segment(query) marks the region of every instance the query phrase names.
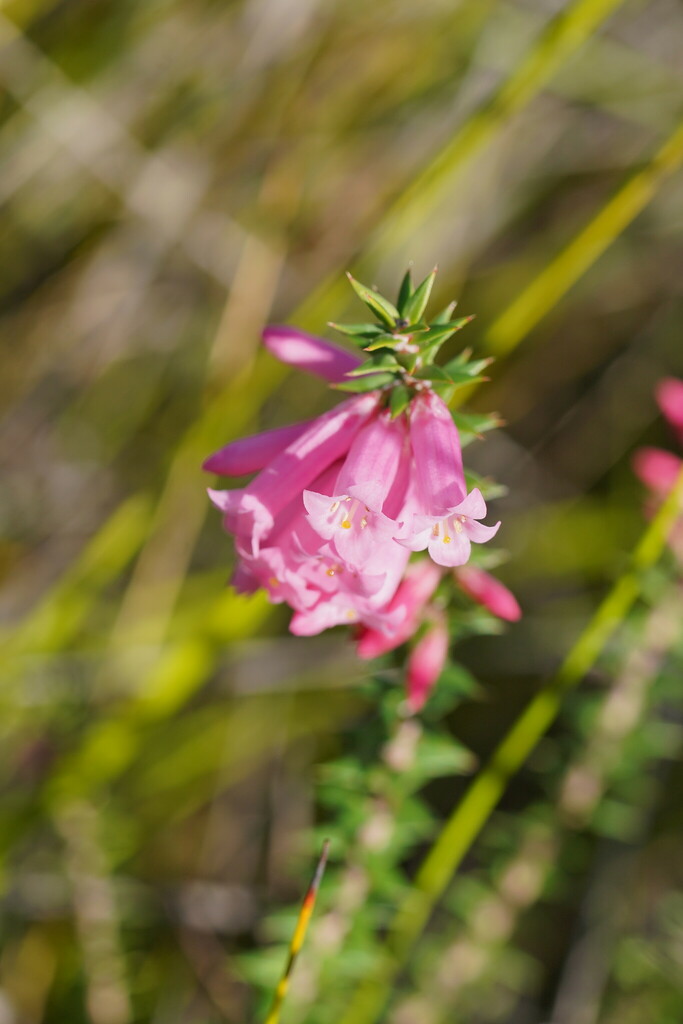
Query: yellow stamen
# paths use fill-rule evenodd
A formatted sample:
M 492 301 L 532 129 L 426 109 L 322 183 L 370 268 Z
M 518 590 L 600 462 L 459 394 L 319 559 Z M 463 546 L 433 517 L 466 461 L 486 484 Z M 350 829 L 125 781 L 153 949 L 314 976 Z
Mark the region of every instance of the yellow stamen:
M 350 520 L 346 519 L 344 520 L 343 520 L 341 524 L 342 528 L 346 529 L 350 529 L 352 524 Z
M 446 535 L 445 535 L 443 539 L 443 543 L 450 543 L 451 541 L 451 540 L 450 536 Z

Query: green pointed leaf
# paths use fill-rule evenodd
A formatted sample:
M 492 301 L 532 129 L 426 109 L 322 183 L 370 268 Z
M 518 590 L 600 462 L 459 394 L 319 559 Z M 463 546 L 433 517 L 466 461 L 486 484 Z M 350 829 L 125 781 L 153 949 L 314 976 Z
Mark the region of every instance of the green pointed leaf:
M 363 393 L 384 387 L 394 382 L 395 378 L 394 374 L 387 372 L 373 373 L 347 381 L 342 381 L 331 385 L 334 389 L 354 393 Z
M 461 350 L 462 351 L 449 362 L 456 364 L 460 366 L 467 364 L 470 360 L 473 352 L 472 348 L 468 346 Z
M 476 318 L 474 314 L 470 315 L 453 320 L 444 321 L 443 323 L 438 324 L 439 329 L 450 329 L 454 332 L 461 329 Z
M 400 317 L 399 313 L 395 306 L 377 292 L 369 288 L 358 281 L 348 272 L 347 276 L 351 285 L 358 296 L 379 319 L 384 324 L 388 327 L 393 328 Z
M 459 430 L 469 432 L 476 436 L 497 428 L 501 425 L 501 421 L 497 414 L 464 413 L 457 410 L 452 412 L 452 416 L 455 423 Z
M 495 414 L 464 413 L 455 409 L 451 414 L 459 432 L 461 447 L 464 448 L 474 441 L 482 439 L 483 434 L 502 425 L 500 418 Z
M 365 347 L 365 351 L 371 352 L 381 348 L 386 348 L 396 350 L 401 350 L 405 345 L 407 338 L 410 343 L 416 344 L 429 335 L 429 328 L 425 326 L 422 328 L 412 328 L 408 331 L 401 332 L 398 328 L 394 333 L 385 333 L 379 336 Z
M 465 477 L 468 490 L 475 488 L 479 489 L 486 500 L 491 500 L 505 496 L 508 492 L 507 488 L 488 477 L 484 477 L 470 470 L 465 470 Z
M 457 301 L 453 301 L 443 310 L 432 319 L 431 323 L 435 325 L 441 325 L 449 322 L 453 312 L 457 305 Z
M 353 337 L 374 338 L 383 331 L 383 327 L 373 323 L 347 324 L 340 324 L 333 322 L 328 322 L 328 326 L 345 335 Z
M 398 295 L 397 306 L 401 317 L 405 317 L 405 308 L 406 304 L 413 294 L 414 290 L 411 277 L 410 267 L 406 272 L 403 278 Z
M 457 387 L 465 386 L 486 381 L 489 379 L 478 375 L 473 376 L 467 372 L 459 371 L 450 371 L 447 366 L 442 367 L 448 380 Z
M 433 271 L 426 277 L 416 289 L 405 305 L 401 315 L 411 323 L 416 323 L 420 321 L 427 306 L 437 271 L 436 266 Z
M 487 368 L 492 363 L 489 358 L 484 360 L 479 360 L 469 363 L 463 363 L 456 360 L 451 360 L 443 365 L 443 369 L 455 380 L 468 378 L 471 380 L 480 379 L 486 379 L 481 376 L 481 371 Z
M 392 335 L 385 335 L 365 347 L 365 352 L 374 352 L 383 349 L 394 351 L 401 351 L 405 343 L 403 340 Z
M 432 390 L 439 395 L 447 406 L 455 395 L 456 387 L 449 381 L 435 381 L 432 382 Z
M 391 353 L 387 351 L 382 352 L 380 351 L 371 358 L 352 370 L 344 374 L 345 378 L 359 377 L 385 368 L 394 371 L 400 371 L 402 368 Z
M 389 404 L 392 418 L 397 418 L 407 407 L 411 398 L 411 392 L 405 385 L 398 385 L 391 390 L 390 399 Z
M 445 372 L 443 368 L 435 365 L 427 365 L 414 372 L 413 376 L 420 380 L 441 381 L 453 383 L 449 375 Z

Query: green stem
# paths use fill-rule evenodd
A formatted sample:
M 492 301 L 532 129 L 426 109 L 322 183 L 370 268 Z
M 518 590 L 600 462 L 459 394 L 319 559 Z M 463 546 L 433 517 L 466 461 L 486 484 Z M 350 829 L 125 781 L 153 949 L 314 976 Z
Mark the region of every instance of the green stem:
M 460 804 L 456 807 L 418 871 L 413 888 L 398 909 L 390 926 L 386 942 L 388 954 L 375 976 L 369 978 L 360 986 L 340 1024 L 372 1024 L 380 1017 L 396 978 L 428 921 L 436 904 L 493 811 L 512 776 L 519 770 L 558 714 L 564 693 L 579 683 L 596 661 L 640 594 L 642 572 L 658 562 L 683 502 L 683 471 L 674 488 L 644 533 L 633 554 L 632 567 L 618 579 L 564 660 L 554 678 L 540 690 L 510 729 L 486 766 L 472 783 Z

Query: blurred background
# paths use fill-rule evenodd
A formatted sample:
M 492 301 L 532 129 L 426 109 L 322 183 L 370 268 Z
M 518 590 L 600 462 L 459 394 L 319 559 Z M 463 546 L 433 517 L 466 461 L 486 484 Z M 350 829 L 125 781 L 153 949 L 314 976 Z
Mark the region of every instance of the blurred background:
M 683 376 L 683 126 L 683 10 L 678 0 L 345 0 L 6 0 L 0 6 L 0 296 L 2 447 L 3 682 L 0 691 L 0 1024 L 255 1021 L 263 1018 L 247 955 L 270 946 L 266 913 L 296 901 L 312 864 L 316 767 L 344 748 L 344 736 L 372 715 L 355 687 L 363 673 L 345 633 L 304 640 L 288 637 L 286 611 L 226 590 L 233 551 L 206 499 L 201 459 L 234 436 L 318 413 L 334 400 L 320 382 L 291 374 L 258 348 L 263 324 L 286 321 L 331 337 L 328 319 L 360 319 L 344 270 L 393 293 L 409 260 L 421 278 L 438 262 L 435 309 L 453 299 L 477 320 L 454 339 L 498 360 L 469 407 L 500 412 L 506 426 L 468 449 L 470 466 L 509 488 L 495 507 L 509 561 L 499 572 L 524 605 L 524 620 L 501 636 L 465 642 L 458 655 L 483 688 L 452 715 L 451 733 L 482 759 L 568 648 L 620 571 L 643 528 L 642 494 L 629 463 L 640 443 L 672 444 L 651 395 L 662 375 Z M 577 695 L 511 790 L 467 865 L 451 912 L 459 923 L 450 952 L 420 966 L 386 1019 L 394 1024 L 453 1022 L 677 1024 L 683 1019 L 682 712 L 680 677 L 667 659 L 681 644 L 682 605 L 670 597 L 664 612 L 645 607 Z M 575 793 L 564 774 L 573 764 L 598 793 L 559 854 L 547 814 Z M 640 680 L 635 720 L 593 715 L 598 696 Z M 428 791 L 436 812 L 447 814 L 463 784 L 447 778 Z M 654 574 L 650 591 L 659 597 L 666 582 Z

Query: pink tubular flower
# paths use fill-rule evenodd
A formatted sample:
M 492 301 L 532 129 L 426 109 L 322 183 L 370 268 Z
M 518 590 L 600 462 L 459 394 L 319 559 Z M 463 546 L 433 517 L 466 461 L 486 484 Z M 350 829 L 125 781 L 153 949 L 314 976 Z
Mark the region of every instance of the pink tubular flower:
M 423 559 L 409 567 L 393 598 L 387 607 L 387 613 L 400 612 L 401 618 L 396 627 L 388 631 L 364 627 L 357 640 L 357 654 L 364 659 L 371 659 L 394 649 L 409 640 L 418 627 L 422 610 L 432 596 L 442 576 L 442 569 L 429 560 Z
M 407 671 L 407 698 L 410 709 L 414 714 L 423 707 L 431 690 L 437 681 L 443 670 L 448 653 L 449 639 L 445 618 L 441 615 L 418 642 L 410 654 Z
M 264 467 L 254 480 L 242 491 L 210 493 L 217 506 L 230 515 L 231 521 L 225 526 L 236 535 L 238 545 L 257 555 L 261 544 L 273 531 L 277 517 L 296 498 L 326 469 L 347 452 L 358 430 L 376 409 L 378 397 L 375 392 L 345 401 L 313 422 L 310 426 Z
M 416 465 L 416 487 L 406 503 L 406 522 L 400 538 L 401 542 L 414 551 L 428 549 L 430 556 L 437 564 L 447 567 L 461 566 L 469 559 L 472 541 L 482 543 L 492 538 L 500 526 L 487 527 L 479 522 L 486 514 L 486 504 L 477 488 L 467 495 L 458 433 L 448 409 L 438 395 L 425 391 L 413 403 L 410 422 L 410 437 Z
M 658 385 L 656 389 L 656 398 L 659 406 L 664 416 L 674 428 L 683 445 L 683 382 L 674 378 L 664 378 Z
M 461 566 L 469 560 L 471 549 L 471 542 L 484 543 L 493 537 L 498 531 L 500 523 L 490 528 L 479 522 L 486 514 L 486 506 L 482 496 L 478 489 L 474 489 L 462 502 L 438 515 L 415 514 L 413 518 L 412 533 L 410 537 L 402 542 L 412 550 L 418 551 L 427 548 L 431 557 L 437 564 L 447 567 Z
M 651 490 L 661 495 L 667 494 L 674 485 L 683 465 L 683 461 L 674 454 L 658 448 L 644 447 L 636 452 L 633 458 L 633 466 L 636 476 Z
M 276 456 L 280 454 L 287 446 L 298 438 L 311 425 L 310 421 L 277 428 L 232 442 L 206 459 L 202 466 L 203 470 L 226 476 L 239 476 L 260 471 Z
M 264 346 L 280 361 L 319 376 L 330 382 L 341 381 L 345 374 L 360 364 L 361 359 L 352 352 L 300 330 L 287 326 L 272 326 L 266 328 L 263 333 Z
M 474 566 L 465 566 L 454 570 L 455 579 L 466 594 L 497 617 L 507 621 L 514 622 L 521 618 L 521 609 L 513 593 L 498 580 L 487 572 Z
M 238 559 L 232 584 L 244 594 L 264 588 L 273 603 L 287 603 L 294 612 L 289 628 L 295 635 L 312 635 L 339 624 L 358 624 L 362 631 L 358 652 L 365 658 L 400 645 L 414 633 L 445 566 L 461 565 L 469 558 L 470 541 L 486 541 L 497 531 L 478 522 L 487 512 L 479 491 L 467 494 L 457 429 L 445 404 L 431 390 L 416 390 L 406 411 L 392 418 L 386 389 L 359 393 L 314 420 L 271 430 L 230 443 L 204 461 L 204 468 L 224 476 L 256 475 L 242 489 L 208 491 L 212 501 L 223 514 L 224 528 L 234 535 Z M 264 344 L 278 359 L 335 382 L 359 364 L 355 354 L 290 327 L 269 327 L 264 333 Z M 411 550 L 428 548 L 433 560 L 408 568 Z
M 332 549 L 345 563 L 356 568 L 380 566 L 385 572 L 389 567 L 384 560 L 396 558 L 396 545 L 384 543 L 392 539 L 397 530 L 396 521 L 382 512 L 399 488 L 401 492 L 389 512 L 400 506 L 407 481 L 399 472 L 402 462 L 407 462 L 406 435 L 403 421 L 391 419 L 385 411 L 371 421 L 355 438 L 338 478 L 334 495 L 330 497 L 307 489 L 303 496 L 309 520 L 317 534 L 329 542 Z
M 635 452 L 633 459 L 633 468 L 636 475 L 652 493 L 652 498 L 646 505 L 645 511 L 648 516 L 654 513 L 658 504 L 666 497 L 676 484 L 683 469 L 683 460 L 672 453 L 659 448 L 645 447 Z M 663 414 L 674 428 L 683 446 L 683 382 L 672 378 L 666 378 L 659 383 L 656 389 L 656 399 Z M 674 524 L 668 537 L 669 547 L 678 561 L 683 565 L 683 515 Z

